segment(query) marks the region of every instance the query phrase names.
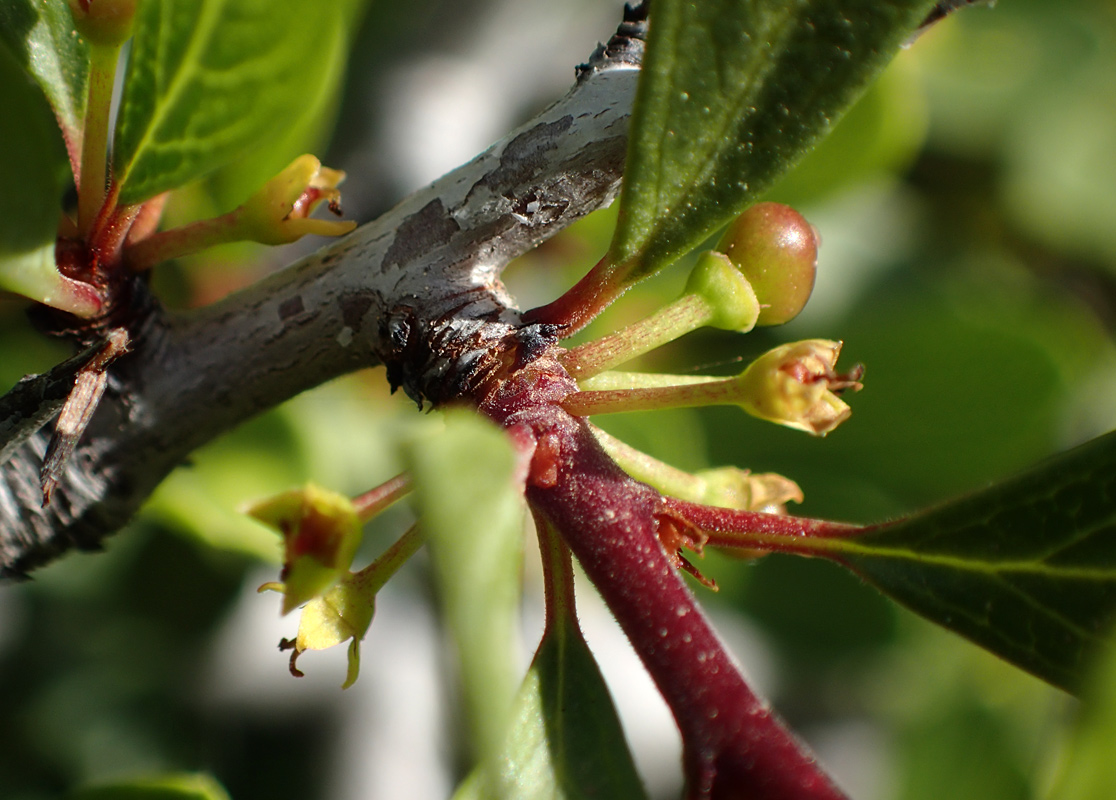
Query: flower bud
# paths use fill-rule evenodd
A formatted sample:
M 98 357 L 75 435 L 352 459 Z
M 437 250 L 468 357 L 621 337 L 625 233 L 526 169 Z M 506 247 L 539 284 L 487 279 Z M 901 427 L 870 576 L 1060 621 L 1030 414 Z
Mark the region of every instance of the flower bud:
M 747 333 L 755 325 L 761 307 L 748 281 L 724 254 L 710 251 L 700 255 L 680 297 L 648 317 L 600 339 L 579 346 L 566 352 L 561 358 L 563 366 L 577 379 L 584 380 L 624 363 L 706 325 L 721 329 Z
M 136 8 L 137 0 L 68 0 L 77 32 L 92 45 L 114 47 L 118 47 L 131 37 Z
M 798 315 L 809 298 L 815 282 L 818 240 L 815 230 L 798 212 L 786 205 L 767 202 L 751 206 L 731 224 L 716 249 L 726 254 L 749 282 L 761 305 L 757 325 L 764 326 L 783 324 Z
M 344 179 L 346 173 L 322 166 L 316 157 L 305 153 L 269 181 L 239 208 L 242 236 L 264 244 L 275 245 L 292 242 L 308 234 L 335 236 L 347 233 L 355 228 L 356 222 L 316 219 L 308 217 L 323 201 L 338 213 L 340 194 L 337 187 Z
M 858 366 L 845 375 L 836 374 L 835 366 L 842 346 L 840 342 L 819 339 L 789 343 L 773 349 L 754 361 L 736 380 L 741 393 L 740 405 L 751 415 L 822 437 L 850 416 L 852 410 L 835 394 L 848 389 L 859 390 L 863 369 Z
M 755 293 L 747 278 L 737 269 L 728 256 L 718 252 L 710 251 L 701 254 L 689 277 L 683 295 L 698 295 L 707 306 L 709 315 L 703 324 L 720 329 L 744 333 L 751 330 L 762 312 Z
M 804 499 L 802 491 L 794 481 L 775 473 L 754 473 L 734 467 L 722 467 L 694 473 L 703 483 L 703 494 L 696 501 L 707 505 L 747 511 L 765 511 L 782 513 L 787 502 L 801 503 Z
M 361 524 L 351 501 L 346 497 L 310 484 L 303 489 L 288 491 L 256 504 L 247 510 L 250 515 L 281 532 L 284 538 L 285 557 L 282 573 L 283 583 L 265 587 L 280 589 L 284 595 L 283 614 L 322 594 L 348 572 L 362 535 Z

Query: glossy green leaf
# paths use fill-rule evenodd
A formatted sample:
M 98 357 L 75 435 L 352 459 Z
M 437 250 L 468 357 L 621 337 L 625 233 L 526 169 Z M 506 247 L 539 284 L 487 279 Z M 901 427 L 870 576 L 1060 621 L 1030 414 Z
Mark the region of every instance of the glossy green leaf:
M 194 774 L 178 774 L 139 779 L 85 788 L 70 795 L 68 800 L 229 800 L 229 795 L 212 776 L 202 773 Z
M 809 2 L 714 0 L 698 3 L 681 0 L 657 0 L 653 8 L 647 56 L 634 111 L 620 217 L 609 255 L 625 283 L 636 280 L 677 259 L 746 207 L 816 142 L 886 64 L 933 4 L 932 0 L 813 0 Z
M 66 137 L 75 152 L 79 151 L 86 99 L 86 84 L 89 66 L 88 47 L 74 30 L 73 19 L 66 0 L 4 0 L 0 5 L 0 38 L 23 69 L 32 76 L 45 93 Z
M 578 800 L 598 797 L 613 800 L 636 800 L 647 797 L 629 751 L 605 682 L 589 649 L 576 627 L 558 625 L 544 638 L 515 701 L 511 727 L 499 761 L 499 773 L 488 781 L 488 796 L 510 800 Z
M 327 34 L 330 38 L 321 45 L 322 60 L 315 72 L 318 81 L 309 88 L 298 108 L 294 109 L 280 130 L 258 141 L 248 152 L 214 172 L 206 182 L 210 196 L 215 203 L 214 213 L 224 213 L 231 210 L 299 155 L 305 153 L 321 154 L 335 123 L 339 95 L 349 57 L 350 37 L 354 34 L 358 18 L 368 0 L 344 0 L 339 4 L 347 9 L 343 23 L 336 26 Z
M 1116 434 L 1108 434 L 1061 456 L 1028 473 L 942 507 L 844 539 L 818 540 L 821 553 L 846 565 L 895 600 L 1066 691 L 1078 691 L 1093 657 L 1112 648 L 1108 634 L 1116 614 Z
M 471 739 L 480 760 L 486 760 L 501 744 L 519 677 L 517 636 L 524 513 L 521 487 L 515 481 L 516 456 L 504 432 L 469 411 L 452 411 L 445 414 L 445 431 L 417 437 L 410 449 L 409 458 L 415 486 L 414 496 L 428 545 L 444 613 L 457 648 Z
M 135 203 L 202 176 L 250 152 L 258 144 L 295 125 L 305 125 L 304 112 L 320 114 L 323 82 L 337 82 L 337 52 L 345 49 L 359 3 L 355 1 L 309 5 L 298 0 L 163 0 L 140 5 L 116 134 L 114 178 L 121 186 L 120 202 Z

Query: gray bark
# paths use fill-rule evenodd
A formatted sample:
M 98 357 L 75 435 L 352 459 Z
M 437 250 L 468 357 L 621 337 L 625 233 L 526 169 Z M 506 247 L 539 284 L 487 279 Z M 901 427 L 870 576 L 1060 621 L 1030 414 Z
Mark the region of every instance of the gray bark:
M 437 402 L 466 392 L 482 372 L 490 349 L 522 333 L 518 312 L 498 279 L 503 266 L 584 215 L 611 202 L 617 192 L 626 153 L 628 122 L 642 53 L 643 15 L 637 11 L 579 72 L 578 81 L 567 96 L 466 165 L 460 167 L 346 237 L 224 301 L 190 313 L 169 314 L 155 304 L 134 336 L 133 350 L 111 366 L 111 382 L 89 428 L 66 467 L 48 508 L 40 507 L 39 467 L 52 429 L 48 422 L 61 406 L 82 358 L 74 358 L 46 374 L 24 380 L 0 401 L 0 576 L 15 578 L 73 548 L 96 549 L 104 537 L 123 526 L 164 477 L 198 447 L 249 418 L 309 388 L 354 370 L 386 362 L 391 379 L 419 401 Z

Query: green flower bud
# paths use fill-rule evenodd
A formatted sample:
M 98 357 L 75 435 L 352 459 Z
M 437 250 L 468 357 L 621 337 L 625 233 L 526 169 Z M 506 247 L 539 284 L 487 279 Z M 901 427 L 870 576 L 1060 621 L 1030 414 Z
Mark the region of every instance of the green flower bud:
M 719 507 L 749 511 L 771 511 L 782 513 L 787 502 L 801 503 L 804 498 L 801 490 L 795 482 L 777 473 L 755 473 L 734 467 L 722 467 L 694 473 L 703 483 L 703 492 L 696 502 Z
M 798 212 L 786 205 L 767 202 L 751 206 L 730 225 L 716 249 L 728 256 L 752 286 L 761 306 L 757 323 L 761 326 L 778 325 L 793 319 L 804 307 L 813 289 L 816 271 L 818 238 L 814 229 Z
M 701 254 L 689 277 L 683 295 L 698 295 L 708 307 L 708 316 L 702 323 L 719 329 L 746 332 L 753 328 L 762 312 L 754 290 L 748 280 L 726 255 L 718 252 L 710 251 Z
M 609 455 L 631 476 L 654 487 L 664 494 L 695 503 L 748 511 L 782 512 L 786 503 L 792 501 L 801 503 L 803 499 L 802 491 L 794 481 L 775 473 L 756 473 L 735 467 L 722 467 L 690 473 L 658 460 L 612 436 L 595 426 L 590 426 L 595 437 Z

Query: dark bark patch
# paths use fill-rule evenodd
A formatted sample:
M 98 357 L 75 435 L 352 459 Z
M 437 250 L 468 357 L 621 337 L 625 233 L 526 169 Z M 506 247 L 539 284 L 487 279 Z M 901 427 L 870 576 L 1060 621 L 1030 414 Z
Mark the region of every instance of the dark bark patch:
M 344 325 L 351 329 L 354 334 L 360 331 L 365 316 L 372 304 L 372 298 L 365 293 L 350 293 L 342 296 L 340 304 Z
M 457 221 L 450 216 L 441 200 L 436 198 L 405 219 L 396 230 L 394 240 L 383 258 L 383 269 L 396 265 L 404 265 L 446 243 L 461 229 Z
M 301 295 L 297 295 L 283 302 L 278 306 L 278 314 L 281 321 L 285 322 L 301 314 L 306 310 Z
M 548 164 L 547 152 L 555 148 L 560 137 L 567 132 L 573 123 L 573 117 L 568 115 L 549 123 L 541 123 L 518 135 L 506 145 L 501 155 L 500 165 L 485 176 L 479 183 L 497 194 L 506 194 L 518 187 L 530 183 L 530 178 L 543 170 Z

